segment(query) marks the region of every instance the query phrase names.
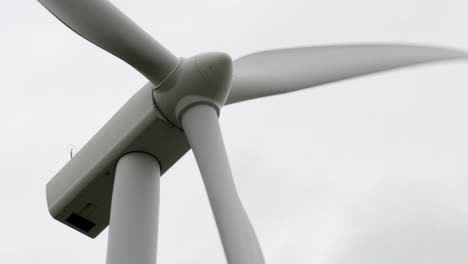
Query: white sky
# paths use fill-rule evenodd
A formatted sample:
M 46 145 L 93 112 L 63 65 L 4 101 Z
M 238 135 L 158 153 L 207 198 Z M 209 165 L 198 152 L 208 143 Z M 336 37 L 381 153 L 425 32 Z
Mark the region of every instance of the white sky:
M 252 101 L 224 108 L 221 120 L 226 143 L 240 194 L 255 226 L 268 263 L 374 264 L 401 263 L 447 264 L 468 263 L 468 147 L 467 62 L 450 62 L 390 72 L 342 82 L 291 94 Z M 0 118 L 2 122 L 0 162 L 1 175 L 0 196 L 1 211 L 0 263 L 104 263 L 107 240 L 107 229 L 94 241 L 52 219 L 48 213 L 45 197 L 45 184 L 68 161 L 67 144 L 82 146 L 145 81 L 141 75 L 124 63 L 84 40 L 64 26 L 35 1 L 1 1 L 0 6 Z M 464 0 L 384 0 L 270 1 L 200 0 L 196 1 L 114 0 L 115 4 L 175 54 L 186 57 L 205 51 L 226 51 L 235 58 L 248 53 L 265 49 L 337 43 L 386 42 L 418 43 L 447 46 L 468 50 L 468 2 Z M 162 178 L 159 248 L 158 263 L 224 263 L 224 258 L 200 176 L 192 155 L 188 154 Z

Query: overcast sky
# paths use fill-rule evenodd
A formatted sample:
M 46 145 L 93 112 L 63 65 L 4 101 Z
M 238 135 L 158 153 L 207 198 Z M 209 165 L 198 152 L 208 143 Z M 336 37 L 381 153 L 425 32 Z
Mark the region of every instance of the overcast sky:
M 246 102 L 223 109 L 221 123 L 236 182 L 242 199 L 256 229 L 267 263 L 373 264 L 402 263 L 447 264 L 468 263 L 468 103 L 468 62 L 449 62 L 389 72 L 341 82 L 290 94 Z M 68 160 L 67 144 L 82 147 L 127 99 L 147 82 L 143 77 L 126 64 L 84 40 L 64 26 L 37 2 L 30 1 L 1 1 L 0 6 L 0 67 L 1 173 L 0 198 L 1 210 L 0 263 L 105 263 L 107 229 L 94 241 L 52 219 L 48 212 L 45 196 L 45 185 Z M 468 2 L 464 0 L 333 0 L 315 1 L 229 0 L 167 1 L 145 0 L 114 0 L 116 5 L 175 54 L 187 57 L 204 51 L 226 51 L 235 58 L 248 53 L 266 49 L 326 44 L 374 42 L 394 42 L 439 45 L 468 50 Z M 225 263 L 224 256 L 198 170 L 190 151 L 161 179 L 161 203 L 158 263 Z

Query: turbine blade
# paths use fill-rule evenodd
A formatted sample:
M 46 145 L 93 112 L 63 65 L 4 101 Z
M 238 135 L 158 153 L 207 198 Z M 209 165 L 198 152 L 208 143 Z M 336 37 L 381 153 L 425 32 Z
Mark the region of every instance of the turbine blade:
M 162 81 L 176 66 L 179 60 L 113 5 L 109 2 L 105 0 L 39 0 L 40 3 L 72 30 L 91 42 L 128 63 L 156 85 Z
M 335 46 L 324 46 L 273 50 L 254 53 L 240 58 L 234 61 L 234 73 L 230 95 L 227 100 L 226 104 L 228 104 L 268 96 L 290 92 L 363 75 L 419 64 L 440 61 L 467 58 L 468 54 L 460 51 L 433 47 L 402 45 L 339 45 Z
M 264 262 L 262 253 L 252 226 L 238 196 L 235 186 L 220 129 L 217 113 L 213 107 L 206 105 L 196 105 L 185 112 L 182 117 L 182 124 L 189 142 L 191 146 L 201 173 L 222 242 L 227 259 L 229 264 L 263 264 Z

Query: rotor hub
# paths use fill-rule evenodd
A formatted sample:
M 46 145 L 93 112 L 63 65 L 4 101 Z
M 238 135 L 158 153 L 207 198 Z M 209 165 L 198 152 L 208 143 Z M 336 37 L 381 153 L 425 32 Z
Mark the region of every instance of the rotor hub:
M 156 87 L 153 92 L 154 101 L 165 117 L 172 123 L 181 129 L 181 118 L 184 112 L 189 108 L 197 104 L 207 104 L 213 106 L 219 114 L 222 107 L 225 103 L 229 94 L 230 85 L 232 77 L 232 59 L 228 54 L 219 52 L 211 52 L 197 55 L 186 59 L 182 59 L 175 70 L 166 79 L 166 80 Z

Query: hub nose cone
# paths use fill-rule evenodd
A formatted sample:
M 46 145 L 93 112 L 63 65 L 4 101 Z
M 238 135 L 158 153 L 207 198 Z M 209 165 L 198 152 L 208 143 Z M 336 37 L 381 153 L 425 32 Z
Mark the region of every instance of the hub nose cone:
M 224 89 L 228 87 L 230 83 L 232 76 L 232 59 L 228 54 L 220 52 L 213 52 L 201 54 L 196 57 L 196 64 L 201 74 L 206 80 L 214 85 L 219 88 Z

